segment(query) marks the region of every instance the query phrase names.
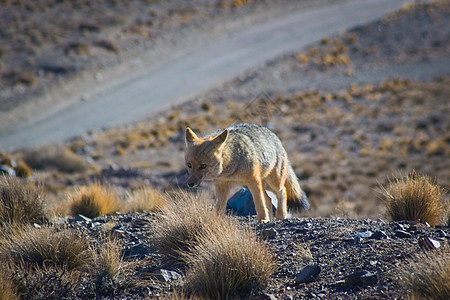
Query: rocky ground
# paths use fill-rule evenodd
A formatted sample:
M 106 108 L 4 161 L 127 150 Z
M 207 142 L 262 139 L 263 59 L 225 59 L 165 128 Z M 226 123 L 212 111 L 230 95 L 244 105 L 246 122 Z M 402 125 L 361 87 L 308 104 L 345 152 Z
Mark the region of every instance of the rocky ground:
M 252 225 L 276 256 L 278 268 L 267 287 L 252 294 L 253 299 L 345 298 L 400 299 L 407 297 L 400 284 L 398 272 L 407 265 L 410 257 L 419 262 L 425 250 L 438 246 L 448 249 L 450 233 L 448 226 L 432 227 L 412 222 L 386 222 L 377 190 L 393 176 L 415 170 L 433 177 L 444 188 L 450 188 L 450 151 L 449 60 L 450 8 L 448 0 L 436 3 L 407 7 L 380 20 L 332 37 L 326 37 L 320 42 L 257 68 L 223 86 L 147 122 L 86 134 L 63 145 L 53 145 L 9 154 L 17 161 L 24 161 L 35 169 L 32 180 L 42 181 L 48 193 L 57 201 L 63 202 L 65 193 L 73 187 L 99 181 L 110 184 L 123 194 L 146 183 L 160 190 L 170 190 L 181 185 L 185 178 L 183 155 L 185 126 L 189 126 L 199 132 L 209 132 L 240 121 L 266 124 L 278 134 L 283 141 L 295 170 L 311 202 L 312 208 L 305 216 L 265 225 Z M 104 297 L 151 298 L 167 298 L 172 288 L 180 285 L 182 271 L 164 263 L 151 244 L 153 213 L 132 213 L 99 217 L 94 219 L 70 218 L 60 219 L 61 223 L 85 232 L 94 238 L 99 238 L 101 232 L 114 232 L 123 242 L 125 262 L 138 261 L 133 276 L 143 284 L 110 286 L 105 291 Z M 162 10 L 150 15 L 154 21 L 142 20 L 117 21 L 109 32 L 134 27 L 133 35 L 153 34 L 161 16 L 178 24 L 199 18 L 205 14 L 214 15 L 220 10 L 232 11 L 232 2 L 219 1 L 222 5 L 207 6 L 208 1 L 198 1 L 194 10 L 187 10 L 186 5 L 171 13 L 163 2 L 157 2 Z M 29 62 L 40 77 L 18 80 L 8 72 L 18 66 L 1 66 L 4 100 L 2 108 L 12 107 L 11 97 L 31 88 L 39 89 L 40 84 L 55 75 L 49 70 L 41 74 L 36 61 Z M 69 49 L 67 55 L 79 57 L 80 66 L 97 53 L 115 52 L 97 44 L 97 29 L 78 22 L 74 27 L 84 42 Z M 110 5 L 116 9 L 140 9 L 134 1 L 130 6 L 112 1 L 94 5 Z M 17 55 L 10 50 L 1 50 L 0 59 Z M 39 52 L 49 56 L 55 48 L 50 47 Z M 312 273 L 310 281 L 302 279 L 304 272 Z M 16 16 L 16 20 L 26 23 L 27 17 Z M 68 41 L 61 37 L 58 43 L 68 46 Z M 257 1 L 247 5 L 271 5 Z M 80 9 L 91 9 L 85 2 Z M 242 225 L 248 224 L 248 219 L 242 218 Z M 64 157 L 58 165 L 56 157 Z M 38 153 L 50 153 L 48 158 Z M 59 39 L 59 34 L 48 36 Z M 11 9 L 15 6 L 6 1 Z
M 434 247 L 448 249 L 450 238 L 450 229 L 445 226 L 431 227 L 415 222 L 395 222 L 387 223 L 381 220 L 356 220 L 336 218 L 293 218 L 264 225 L 256 225 L 252 220 L 250 224 L 269 247 L 277 260 L 277 269 L 267 287 L 252 292 L 250 299 L 404 299 L 408 292 L 403 285 L 401 273 L 412 261 L 419 261 L 425 256 L 424 252 L 435 251 Z M 133 270 L 126 281 L 118 281 L 101 296 L 108 297 L 133 299 L 144 298 L 167 298 L 175 291 L 182 287 L 185 270 L 167 264 L 158 252 L 152 246 L 152 239 L 155 217 L 154 213 L 133 213 L 99 217 L 92 219 L 78 217 L 64 220 L 66 225 L 86 233 L 97 240 L 109 233 L 124 244 L 124 266 L 134 262 Z M 92 287 L 83 287 L 74 287 L 79 294 L 88 293 Z M 248 226 L 249 219 L 243 217 L 239 219 L 243 226 Z M 248 294 L 241 299 L 249 299 Z

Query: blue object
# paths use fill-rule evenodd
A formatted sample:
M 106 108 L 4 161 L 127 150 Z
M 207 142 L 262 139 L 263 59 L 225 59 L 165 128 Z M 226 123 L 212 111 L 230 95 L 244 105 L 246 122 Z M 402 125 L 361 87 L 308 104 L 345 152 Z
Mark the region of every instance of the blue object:
M 256 215 L 256 211 L 251 193 L 247 188 L 242 188 L 237 192 L 228 200 L 227 205 L 227 212 L 231 212 L 234 215 L 241 216 Z M 273 205 L 272 207 L 273 211 L 275 208 Z

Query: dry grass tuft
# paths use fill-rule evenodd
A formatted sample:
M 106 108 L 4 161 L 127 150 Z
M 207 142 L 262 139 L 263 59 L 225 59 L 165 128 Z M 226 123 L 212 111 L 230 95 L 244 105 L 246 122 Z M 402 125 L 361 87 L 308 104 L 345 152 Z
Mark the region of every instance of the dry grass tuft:
M 276 262 L 266 246 L 259 240 L 251 229 L 240 230 L 235 226 L 229 226 L 222 230 L 221 234 L 206 231 L 200 242 L 187 253 L 187 260 L 190 267 L 187 271 L 185 282 L 185 288 L 188 293 L 201 296 L 210 299 L 228 299 L 236 295 L 248 294 L 252 289 L 264 286 L 269 280 L 276 268 Z
M 166 200 L 160 192 L 152 188 L 147 186 L 143 186 L 142 188 L 135 190 L 128 195 L 127 211 L 139 212 L 146 211 L 158 211 L 163 209 L 167 207 L 167 203 Z
M 96 183 L 89 186 L 83 186 L 70 193 L 67 197 L 68 198 L 70 214 L 73 216 L 80 214 L 90 218 L 93 218 L 101 215 L 110 214 L 121 210 L 123 206 L 119 201 L 116 192 L 112 188 L 104 186 L 98 183 Z
M 114 239 L 106 239 L 100 247 L 98 256 L 96 258 L 96 269 L 97 273 L 101 276 L 108 276 L 111 278 L 116 278 L 118 275 L 121 268 L 122 262 L 122 246 L 120 242 Z
M 41 223 L 47 219 L 47 214 L 44 203 L 41 189 L 28 182 L 16 177 L 4 176 L 0 176 L 0 227 L 15 224 L 25 224 L 34 222 Z
M 88 167 L 81 157 L 76 154 L 69 149 L 65 147 L 57 145 L 52 144 L 25 151 L 23 160 L 32 168 L 45 170 L 50 169 L 55 169 L 63 172 L 70 173 L 79 173 L 87 171 Z
M 154 243 L 158 250 L 169 260 L 175 264 L 181 265 L 185 265 L 185 252 L 198 243 L 202 236 L 207 232 L 220 232 L 225 225 L 223 224 L 230 222 L 224 216 L 217 213 L 212 204 L 209 197 L 205 194 L 200 194 L 196 195 L 185 191 L 174 192 L 168 202 L 168 206 L 155 225 Z
M 435 226 L 442 223 L 447 213 L 444 203 L 444 197 L 445 193 L 444 189 L 438 186 L 427 176 L 413 172 L 403 178 L 394 180 L 390 182 L 387 188 L 381 187 L 382 199 L 386 206 L 386 212 L 389 218 L 394 221 L 407 220 L 413 221 L 418 220 L 423 223 L 427 222 L 430 225 Z
M 410 299 L 418 299 L 445 300 L 450 299 L 450 248 L 446 247 L 441 250 L 432 252 L 426 255 L 417 256 L 414 261 L 411 261 L 410 265 L 401 270 L 401 282 Z
M 3 233 L 1 237 L 0 248 L 0 257 L 3 262 L 20 267 L 24 267 L 35 270 L 39 269 L 52 268 L 66 269 L 70 271 L 84 269 L 91 265 L 93 256 L 92 255 L 91 246 L 87 238 L 80 235 L 73 230 L 66 229 L 60 230 L 50 227 L 43 227 L 38 229 L 30 226 L 26 226 L 23 228 L 17 228 L 7 233 Z
M 11 271 L 6 268 L 7 267 L 3 265 L 1 266 L 0 267 L 0 300 L 14 300 L 19 299 L 18 295 L 17 294 L 17 290 L 11 277 Z

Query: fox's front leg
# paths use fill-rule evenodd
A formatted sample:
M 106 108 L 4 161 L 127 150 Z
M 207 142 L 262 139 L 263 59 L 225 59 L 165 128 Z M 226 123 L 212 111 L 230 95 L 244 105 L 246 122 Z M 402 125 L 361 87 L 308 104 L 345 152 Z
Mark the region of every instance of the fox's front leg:
M 215 188 L 217 200 L 216 208 L 217 212 L 221 213 L 225 213 L 227 201 L 228 199 L 227 197 L 229 193 L 230 189 L 230 184 L 226 183 L 215 183 Z
M 260 178 L 254 178 L 254 180 L 250 181 L 249 181 L 247 185 L 252 195 L 255 207 L 257 214 L 258 221 L 262 223 L 266 223 L 270 221 L 269 212 L 266 205 L 266 201 L 265 196 L 266 192 L 264 191 L 262 182 Z

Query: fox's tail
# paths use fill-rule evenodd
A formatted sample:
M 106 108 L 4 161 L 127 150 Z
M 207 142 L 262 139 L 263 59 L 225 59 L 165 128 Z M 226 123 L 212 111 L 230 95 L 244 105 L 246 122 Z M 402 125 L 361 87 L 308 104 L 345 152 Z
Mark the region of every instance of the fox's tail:
M 300 212 L 308 210 L 310 206 L 307 197 L 305 193 L 301 188 L 296 175 L 291 165 L 289 163 L 288 170 L 288 176 L 285 185 L 287 196 L 287 202 L 289 209 L 294 210 L 292 211 Z

